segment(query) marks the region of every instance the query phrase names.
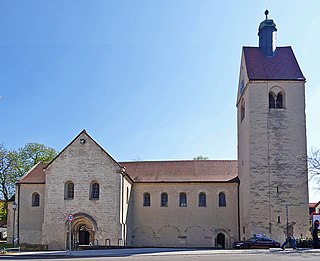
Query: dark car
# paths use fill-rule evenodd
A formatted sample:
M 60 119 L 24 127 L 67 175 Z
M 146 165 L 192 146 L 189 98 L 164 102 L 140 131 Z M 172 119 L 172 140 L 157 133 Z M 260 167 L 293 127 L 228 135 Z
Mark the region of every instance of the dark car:
M 266 238 L 251 238 L 245 241 L 241 241 L 233 243 L 233 247 L 236 248 L 240 249 L 257 248 L 278 248 L 280 247 L 280 243 L 273 240 L 274 239 Z

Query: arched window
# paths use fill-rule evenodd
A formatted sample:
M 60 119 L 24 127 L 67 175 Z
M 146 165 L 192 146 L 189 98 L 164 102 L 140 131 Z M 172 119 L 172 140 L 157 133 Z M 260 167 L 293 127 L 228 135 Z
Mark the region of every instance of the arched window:
M 144 193 L 143 198 L 143 206 L 150 206 L 151 204 L 151 198 L 149 193 Z
M 242 100 L 241 105 L 241 109 L 240 113 L 241 115 L 241 121 L 244 119 L 245 115 L 245 104 L 244 100 Z
M 129 187 L 127 187 L 126 190 L 126 202 L 128 205 L 129 199 Z
M 168 207 L 168 194 L 166 193 L 161 193 L 161 207 Z
M 269 93 L 269 108 L 283 109 L 285 106 L 285 94 L 283 90 L 279 87 L 274 87 Z
M 65 199 L 73 199 L 74 197 L 74 183 L 73 183 L 70 181 L 69 181 L 65 183 Z
M 276 101 L 276 108 L 283 108 L 283 96 L 282 92 L 280 92 L 277 94 Z
M 99 184 L 97 183 L 93 183 L 91 187 L 91 199 L 99 199 Z
M 203 192 L 202 191 L 199 195 L 199 207 L 205 207 L 206 205 L 206 194 Z
M 187 207 L 187 197 L 186 193 L 182 192 L 179 194 L 179 206 L 182 207 Z
M 269 108 L 275 108 L 275 95 L 272 91 L 270 92 L 269 93 Z
M 224 193 L 222 192 L 220 192 L 219 195 L 219 206 L 226 206 L 226 197 Z
M 39 194 L 35 192 L 35 193 L 32 194 L 32 207 L 36 207 L 40 206 L 40 196 Z

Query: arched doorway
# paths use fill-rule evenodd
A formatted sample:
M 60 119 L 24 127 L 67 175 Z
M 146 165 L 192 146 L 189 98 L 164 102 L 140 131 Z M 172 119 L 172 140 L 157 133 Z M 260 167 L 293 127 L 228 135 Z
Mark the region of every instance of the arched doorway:
M 225 235 L 222 233 L 218 233 L 217 236 L 216 245 L 220 247 L 220 245 L 222 249 L 225 249 Z
M 66 249 L 76 249 L 80 245 L 89 245 L 90 243 L 94 243 L 95 237 L 95 231 L 97 231 L 97 224 L 95 220 L 89 215 L 84 213 L 77 213 L 73 215 L 74 219 L 71 224 L 67 221 L 66 224 L 66 233 L 67 231 L 66 238 Z
M 78 235 L 79 233 L 79 245 L 89 245 L 90 241 L 90 234 L 89 229 L 87 225 L 81 225 L 79 228 Z

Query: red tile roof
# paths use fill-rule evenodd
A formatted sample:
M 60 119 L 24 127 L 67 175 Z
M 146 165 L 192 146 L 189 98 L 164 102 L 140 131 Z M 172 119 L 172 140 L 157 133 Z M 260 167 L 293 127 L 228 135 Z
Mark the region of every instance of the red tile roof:
M 238 182 L 237 173 L 237 160 L 207 160 L 203 161 L 199 160 L 191 160 L 189 161 L 148 161 L 126 162 L 120 162 L 126 169 L 126 171 L 130 178 L 135 182 Z M 16 183 L 25 184 L 45 184 L 45 174 L 44 169 L 48 164 L 37 163 L 27 174 L 20 178 L 20 180 Z
M 237 160 L 191 160 L 189 161 L 148 161 L 126 162 L 120 162 L 126 169 L 126 171 L 134 182 L 238 182 L 237 173 Z
M 243 47 L 243 49 L 249 80 L 292 80 L 305 81 L 305 77 L 304 77 L 293 52 L 291 47 L 277 47 L 275 52 L 275 56 L 265 56 L 261 51 L 259 47 Z
M 28 172 L 17 181 L 18 184 L 45 184 L 45 177 L 44 168 L 49 164 L 38 163 Z
M 309 208 L 315 208 L 315 206 L 319 203 L 309 203 Z

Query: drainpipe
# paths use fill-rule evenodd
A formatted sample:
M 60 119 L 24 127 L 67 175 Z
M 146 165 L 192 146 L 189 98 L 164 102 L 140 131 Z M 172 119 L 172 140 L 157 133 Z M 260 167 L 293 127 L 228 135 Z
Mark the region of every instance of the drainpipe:
M 238 212 L 237 210 L 238 214 L 238 235 L 239 239 L 237 240 L 241 240 L 240 221 L 240 190 L 239 192 L 240 188 L 239 190 L 240 184 L 240 180 L 237 187 L 237 198 Z
M 121 223 L 122 221 L 122 228 L 123 242 L 124 246 L 126 244 L 125 235 L 125 231 L 124 216 L 124 199 L 125 201 L 124 194 L 124 178 L 122 174 L 121 173 L 122 193 L 122 203 L 121 201 L 122 209 L 122 218 Z
M 120 189 L 120 197 L 121 213 L 120 217 L 121 229 L 122 239 L 124 246 L 125 244 L 125 234 L 124 224 L 123 220 L 124 220 L 123 216 L 124 206 L 123 207 L 124 203 L 124 182 L 123 178 L 124 179 L 122 171 L 121 170 L 117 173 L 120 173 L 120 182 L 121 180 Z
M 19 245 L 20 241 L 19 230 L 20 210 L 20 184 L 17 184 L 18 192 L 18 201 L 17 203 L 18 207 L 17 205 L 18 210 L 17 221 L 17 242 Z

